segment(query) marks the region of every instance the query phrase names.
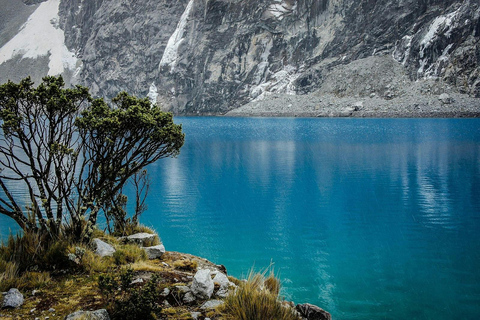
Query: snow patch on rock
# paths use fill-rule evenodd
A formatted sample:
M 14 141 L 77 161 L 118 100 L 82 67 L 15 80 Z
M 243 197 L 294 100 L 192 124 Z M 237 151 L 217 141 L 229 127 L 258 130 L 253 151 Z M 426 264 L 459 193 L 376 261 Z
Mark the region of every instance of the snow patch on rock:
M 190 0 L 188 4 L 177 25 L 176 29 L 169 39 L 161 60 L 159 66 L 160 67 L 166 66 L 170 66 L 170 72 L 173 72 L 178 61 L 178 49 L 181 44 L 185 39 L 183 38 L 187 23 L 188 18 L 193 7 L 194 0 Z
M 270 80 L 260 84 L 260 85 L 253 87 L 250 91 L 250 96 L 255 99 L 252 101 L 259 101 L 265 99 L 269 95 L 273 93 L 284 93 L 290 95 L 294 95 L 296 94 L 294 86 L 294 82 L 301 74 L 297 68 L 291 65 L 287 65 L 281 70 L 277 72 L 270 77 Z
M 268 8 L 265 13 L 266 18 L 267 17 L 272 17 L 276 19 L 281 21 L 284 17 L 292 12 L 295 8 L 291 5 L 283 0 L 275 0 Z
M 78 59 L 74 53 L 69 51 L 65 44 L 65 37 L 64 32 L 59 26 L 59 8 L 60 0 L 50 0 L 40 4 L 38 8 L 31 14 L 27 21 L 21 28 L 15 37 L 14 37 L 0 49 L 0 65 L 18 56 L 22 58 L 31 58 L 33 59 L 44 56 L 49 56 L 49 68 L 48 75 L 58 75 L 68 70 L 75 71 Z
M 158 93 L 157 88 L 155 84 L 155 82 L 153 82 L 150 87 L 149 90 L 149 94 L 148 92 L 147 96 L 152 104 L 155 105 L 157 102 Z

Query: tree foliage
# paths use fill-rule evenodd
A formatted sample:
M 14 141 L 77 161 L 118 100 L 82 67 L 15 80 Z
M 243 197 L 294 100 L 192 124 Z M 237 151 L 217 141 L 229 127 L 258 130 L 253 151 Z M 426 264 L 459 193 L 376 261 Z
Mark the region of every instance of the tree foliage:
M 140 179 L 144 167 L 162 158 L 177 155 L 185 139 L 181 126 L 174 124 L 172 115 L 161 111 L 159 107 L 151 105 L 148 99 L 140 99 L 123 92 L 113 99 L 111 106 L 102 99 L 93 99 L 85 87 L 66 88 L 62 77 L 45 77 L 37 88 L 28 77 L 17 84 L 10 82 L 0 86 L 0 124 L 3 134 L 0 138 L 0 187 L 2 192 L 0 199 L 0 212 L 14 219 L 23 230 L 45 231 L 53 236 L 58 236 L 64 226 L 68 226 L 77 238 L 88 236 L 100 213 L 114 212 L 123 206 L 126 201 L 122 191 L 127 182 L 131 180 L 140 188 L 145 188 L 146 179 Z M 20 188 L 27 191 L 28 199 L 19 199 L 16 191 Z M 144 209 L 144 199 L 137 193 L 137 210 Z M 138 212 L 133 217 L 138 220 Z

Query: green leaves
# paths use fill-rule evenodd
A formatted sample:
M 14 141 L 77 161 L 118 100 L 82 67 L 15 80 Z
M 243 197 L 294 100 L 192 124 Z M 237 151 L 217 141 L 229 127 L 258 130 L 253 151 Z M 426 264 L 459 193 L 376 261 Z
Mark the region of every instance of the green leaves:
M 29 201 L 35 218 L 33 226 L 55 234 L 59 232 L 62 221 L 71 221 L 72 229 L 80 237 L 87 228 L 82 223 L 86 217 L 90 225 L 95 224 L 98 214 L 102 209 L 104 213 L 123 207 L 127 199 L 117 198 L 126 182 L 148 165 L 163 157 L 176 156 L 185 141 L 181 126 L 174 124 L 172 114 L 163 112 L 158 106 L 152 106 L 148 99 L 140 99 L 121 92 L 108 104 L 102 99 L 93 99 L 87 88 L 80 86 L 66 89 L 63 77 L 44 77 L 41 84 L 36 88 L 29 77 L 17 84 L 9 82 L 0 86 L 0 127 L 3 132 L 4 146 L 0 145 L 0 166 L 7 168 L 8 175 L 0 175 L 0 185 L 6 195 L 10 195 L 2 179 L 24 183 L 27 190 L 31 190 Z M 0 213 L 9 215 L 24 229 L 31 226 L 13 197 L 0 201 Z

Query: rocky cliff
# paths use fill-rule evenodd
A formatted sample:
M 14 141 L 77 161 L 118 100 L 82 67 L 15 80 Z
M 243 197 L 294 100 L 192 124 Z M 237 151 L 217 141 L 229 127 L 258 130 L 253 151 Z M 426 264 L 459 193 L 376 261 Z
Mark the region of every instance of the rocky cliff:
M 50 0 L 39 3 L 30 1 L 18 10 L 17 24 L 28 15 L 24 12 L 33 12 L 16 36 L 4 27 L 0 33 L 0 80 L 16 79 L 28 73 L 64 73 L 69 81 L 89 86 L 95 95 L 111 97 L 122 89 L 140 96 L 147 96 L 178 114 L 221 114 L 253 101 L 268 100 L 274 94 L 292 95 L 331 94 L 338 97 L 353 95 L 358 98 L 372 95 L 372 89 L 359 90 L 357 85 L 348 83 L 359 74 L 376 72 L 368 62 L 363 66 L 357 62 L 380 56 L 373 68 L 390 70 L 397 82 L 434 81 L 441 86 L 472 97 L 480 97 L 480 5 L 478 1 L 432 0 L 370 0 L 366 1 L 340 0 L 141 0 L 134 1 L 119 0 Z M 384 99 L 392 99 L 396 95 L 380 77 L 359 78 L 362 88 L 378 86 L 374 94 Z M 54 34 L 58 37 L 58 41 L 33 50 L 24 44 L 25 40 L 42 43 Z M 34 15 L 41 10 L 52 28 L 37 28 L 42 22 Z M 343 68 L 354 66 L 346 78 L 336 78 Z M 43 30 L 45 34 L 28 35 L 27 28 Z M 14 0 L 1 0 L 7 6 L 13 7 Z

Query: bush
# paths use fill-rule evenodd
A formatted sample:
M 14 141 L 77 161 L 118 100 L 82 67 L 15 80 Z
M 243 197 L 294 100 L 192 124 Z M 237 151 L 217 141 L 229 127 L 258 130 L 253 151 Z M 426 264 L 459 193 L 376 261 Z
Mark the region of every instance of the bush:
M 225 304 L 218 309 L 226 319 L 245 320 L 262 320 L 266 319 L 287 320 L 299 320 L 298 316 L 292 308 L 284 306 L 278 295 L 280 288 L 280 282 L 272 274 L 265 279 L 265 272 L 261 273 L 255 273 L 251 272 L 246 282 L 240 285 L 236 291 L 225 298 Z
M 152 319 L 156 319 L 155 315 L 161 312 L 161 308 L 157 303 L 160 297 L 159 282 L 159 276 L 154 274 L 150 280 L 142 287 L 138 287 L 132 285 L 133 273 L 132 269 L 127 269 L 117 278 L 111 275 L 100 276 L 98 281 L 99 289 L 105 297 L 112 319 L 118 319 L 133 320 L 140 319 L 145 320 Z M 121 290 L 117 291 L 119 287 Z

